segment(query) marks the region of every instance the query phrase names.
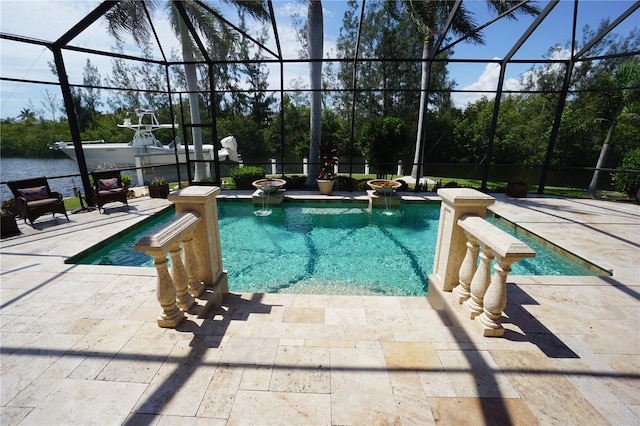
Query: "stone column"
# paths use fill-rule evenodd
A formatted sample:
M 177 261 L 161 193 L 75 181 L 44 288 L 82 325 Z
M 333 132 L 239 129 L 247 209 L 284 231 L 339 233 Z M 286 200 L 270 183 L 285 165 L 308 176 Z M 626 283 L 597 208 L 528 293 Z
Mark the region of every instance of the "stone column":
M 483 311 L 477 320 L 483 331 L 483 336 L 500 337 L 504 335 L 504 329 L 501 323 L 501 316 L 507 302 L 507 276 L 511 270 L 510 266 L 513 262 L 517 262 L 519 259 L 509 259 L 498 257 L 494 267 L 495 271 L 488 288 L 484 296 Z
M 200 297 L 204 290 L 204 284 L 198 276 L 199 272 L 198 262 L 195 256 L 193 245 L 193 237 L 190 233 L 182 242 L 183 254 L 188 280 L 188 292 L 194 297 Z
M 477 266 L 479 247 L 478 243 L 475 237 L 469 233 L 465 232 L 468 240 L 466 244 L 467 250 L 460 269 L 459 276 L 459 284 L 453 290 L 455 297 L 459 304 L 461 304 L 471 297 L 470 287 L 472 279 L 477 269 Z
M 178 307 L 184 311 L 187 311 L 196 303 L 192 296 L 188 291 L 188 280 L 187 273 L 180 254 L 181 252 L 181 248 L 179 242 L 176 242 L 170 246 L 169 252 L 171 260 L 171 274 L 175 286 L 177 303 Z
M 208 186 L 190 186 L 169 193 L 168 199 L 175 204 L 176 214 L 190 211 L 198 214 L 201 219 L 194 230 L 193 235 L 193 249 L 196 256 L 199 269 L 199 277 L 206 287 L 220 286 L 220 294 L 223 298 L 228 292 L 227 272 L 222 269 L 222 261 L 216 198 L 220 191 L 220 187 Z
M 483 302 L 485 294 L 490 283 L 491 273 L 491 265 L 493 258 L 492 250 L 489 247 L 483 246 L 480 255 L 480 265 L 477 269 L 471 281 L 470 290 L 470 298 L 465 301 L 463 305 L 468 310 L 471 320 L 483 312 Z
M 168 262 L 165 254 L 159 251 L 154 250 L 146 253 L 153 256 L 157 274 L 157 278 L 156 297 L 162 308 L 162 312 L 160 316 L 157 320 L 157 324 L 161 327 L 168 328 L 175 328 L 181 322 L 184 317 L 183 313 L 178 307 L 176 303 L 176 288 L 167 267 Z
M 441 205 L 433 273 L 429 278 L 430 284 L 436 285 L 449 293 L 457 285 L 459 280 L 458 276 L 461 264 L 466 252 L 466 245 L 467 239 L 464 232 L 457 222 L 461 216 L 470 214 L 485 218 L 487 207 L 495 202 L 494 198 L 479 191 L 466 188 L 440 188 L 438 194 L 442 200 Z

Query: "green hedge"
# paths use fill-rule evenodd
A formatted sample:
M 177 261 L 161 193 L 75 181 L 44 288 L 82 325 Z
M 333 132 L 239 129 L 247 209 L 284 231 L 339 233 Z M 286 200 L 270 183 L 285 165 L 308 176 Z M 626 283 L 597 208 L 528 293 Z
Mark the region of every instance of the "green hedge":
M 634 174 L 620 171 L 614 174 L 613 177 L 613 182 L 616 188 L 617 189 L 632 198 L 635 197 L 640 187 L 640 174 Z M 640 149 L 636 149 L 626 153 L 619 168 L 621 170 L 640 170 Z
M 263 168 L 255 166 L 247 166 L 243 167 L 237 167 L 229 171 L 230 177 L 232 177 L 234 181 L 236 189 L 253 189 L 252 182 L 256 180 L 265 178 L 265 172 Z

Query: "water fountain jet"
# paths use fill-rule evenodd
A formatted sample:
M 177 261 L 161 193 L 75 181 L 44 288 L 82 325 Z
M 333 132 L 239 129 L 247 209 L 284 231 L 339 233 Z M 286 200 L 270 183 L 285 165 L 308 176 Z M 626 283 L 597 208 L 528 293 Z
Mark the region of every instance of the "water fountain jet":
M 401 182 L 393 180 L 381 179 L 375 179 L 367 182 L 368 186 L 373 190 L 368 191 L 369 197 L 369 205 L 370 209 L 385 209 L 380 213 L 385 216 L 391 216 L 397 213 L 391 209 L 397 210 L 400 207 L 401 197 L 396 194 L 396 190 L 402 186 Z
M 271 207 L 280 207 L 284 198 L 282 187 L 286 184 L 286 180 L 274 178 L 266 178 L 254 181 L 252 184 L 256 189 L 253 195 L 253 205 L 261 207 L 253 213 L 257 216 L 269 216 L 272 212 Z

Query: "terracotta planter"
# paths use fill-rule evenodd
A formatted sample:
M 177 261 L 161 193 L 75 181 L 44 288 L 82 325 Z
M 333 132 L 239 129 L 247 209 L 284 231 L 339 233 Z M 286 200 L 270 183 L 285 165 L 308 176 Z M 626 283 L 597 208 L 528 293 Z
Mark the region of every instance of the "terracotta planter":
M 20 233 L 17 223 L 15 219 L 15 216 L 11 215 L 7 215 L 5 216 L 1 216 L 0 229 L 0 233 L 2 238 L 9 236 L 16 235 Z
M 149 194 L 151 198 L 167 198 L 169 193 L 169 187 L 168 183 L 163 185 L 150 185 L 148 186 L 149 190 Z
M 528 190 L 528 185 L 524 183 L 509 182 L 506 191 L 506 195 L 516 198 L 526 198 Z
M 321 194 L 326 195 L 330 195 L 332 192 L 335 181 L 333 180 L 325 180 L 317 179 L 318 186 Z

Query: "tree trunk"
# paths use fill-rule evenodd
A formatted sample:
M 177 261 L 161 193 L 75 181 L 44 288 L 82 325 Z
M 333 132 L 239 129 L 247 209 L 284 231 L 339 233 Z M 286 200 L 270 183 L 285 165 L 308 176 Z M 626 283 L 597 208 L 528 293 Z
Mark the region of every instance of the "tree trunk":
M 599 176 L 599 169 L 603 167 L 606 161 L 609 149 L 609 144 L 615 128 L 616 126 L 616 122 L 613 122 L 609 128 L 606 136 L 605 140 L 601 149 L 600 155 L 596 165 L 596 171 L 595 169 L 587 193 L 588 195 L 594 197 L 596 196 L 597 187 Z
M 322 59 L 323 51 L 323 20 L 321 0 L 309 0 L 308 15 L 308 37 L 310 65 L 310 84 L 311 88 L 310 119 L 310 136 L 308 177 L 306 183 L 307 186 L 314 186 L 318 175 L 320 157 L 321 123 L 322 95 L 320 90 L 322 87 L 321 76 L 322 78 L 322 62 L 313 60 Z
M 414 159 L 411 174 L 412 177 L 416 179 L 416 185 L 423 174 L 422 170 L 421 147 L 422 143 L 426 138 L 426 123 L 425 123 L 428 106 L 428 93 L 430 74 L 430 66 L 427 60 L 433 43 L 433 38 L 429 35 L 423 43 L 421 81 L 420 109 L 419 112 L 417 132 L 414 155 Z
M 195 64 L 191 63 L 185 63 L 184 65 L 187 89 L 190 92 L 188 96 L 191 120 L 191 124 L 201 124 L 197 78 L 197 72 Z M 194 62 L 194 56 L 187 28 L 180 17 L 179 19 L 180 25 L 180 33 L 182 48 L 183 58 L 185 62 Z M 192 136 L 195 155 L 195 160 L 204 160 L 201 128 L 197 127 L 192 127 Z M 205 178 L 205 164 L 201 162 L 197 162 L 195 166 L 195 173 L 193 179 L 195 181 L 200 181 Z M 187 148 L 185 140 L 185 149 Z

